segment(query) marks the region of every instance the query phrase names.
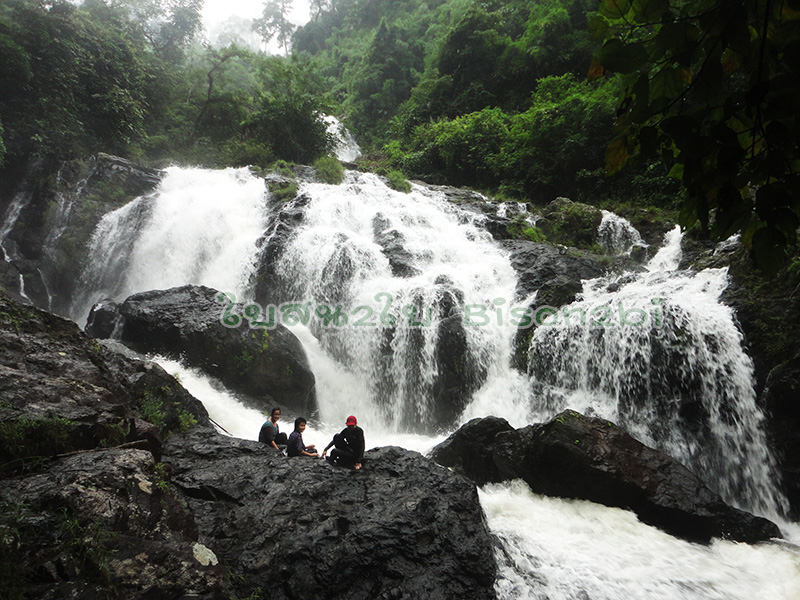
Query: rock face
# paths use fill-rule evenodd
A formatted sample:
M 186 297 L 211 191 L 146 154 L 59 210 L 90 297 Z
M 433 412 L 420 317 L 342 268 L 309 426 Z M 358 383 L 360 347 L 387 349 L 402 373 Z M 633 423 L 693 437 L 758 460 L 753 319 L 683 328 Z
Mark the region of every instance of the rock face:
M 241 577 L 235 584 L 241 598 L 257 586 L 265 590 L 271 599 L 308 598 L 353 599 L 396 598 L 494 598 L 492 588 L 496 568 L 474 485 L 438 466 L 418 454 L 393 447 L 367 451 L 365 466 L 359 471 L 334 468 L 323 460 L 281 457 L 258 443 L 227 439 L 208 431 L 176 436 L 168 443 L 163 460 L 170 465 L 171 482 L 186 500 L 197 524 L 198 538 L 225 563 L 239 566 Z
M 212 430 L 203 406 L 158 366 L 128 359 L 85 335 L 74 323 L 0 297 L 0 597 L 154 599 L 267 597 L 273 599 L 493 599 L 496 570 L 493 548 L 473 484 L 413 452 L 392 448 L 370 450 L 360 471 L 338 469 L 321 460 L 282 457 L 263 444 L 223 436 Z
M 228 302 L 220 302 L 221 293 L 202 286 L 184 286 L 168 290 L 146 292 L 133 295 L 120 304 L 104 303 L 91 312 L 86 331 L 95 337 L 107 338 L 113 335 L 120 341 L 141 352 L 163 353 L 182 358 L 188 363 L 219 379 L 230 388 L 248 395 L 265 411 L 278 404 L 309 416 L 316 414 L 317 409 L 313 375 L 301 344 L 291 331 L 279 324 L 273 329 L 251 329 L 238 309 L 239 323 L 237 327 L 226 327 L 220 319 Z
M 642 444 L 610 422 L 581 415 L 573 411 L 565 411 L 549 422 L 509 431 L 495 420 L 485 423 L 471 422 L 464 434 L 457 433 L 433 451 L 432 457 L 451 455 L 454 446 L 463 446 L 479 440 L 485 445 L 480 461 L 462 461 L 457 469 L 477 481 L 495 481 L 522 478 L 536 493 L 569 498 L 577 498 L 631 510 L 644 522 L 656 526 L 673 535 L 693 541 L 706 542 L 715 537 L 752 543 L 780 536 L 778 527 L 767 520 L 728 506 L 691 472 L 669 456 Z M 496 468 L 493 472 L 485 457 L 490 451 Z M 492 440 L 488 439 L 493 428 L 500 430 Z M 474 432 L 487 432 L 481 438 Z
M 526 298 L 537 292 L 536 298 L 529 308 L 533 315 L 538 308 L 546 306 L 557 308 L 573 302 L 582 289 L 582 280 L 599 277 L 606 272 L 606 267 L 588 254 L 576 250 L 560 249 L 550 244 L 518 240 L 507 240 L 501 243 L 510 253 L 510 261 L 518 276 L 516 294 L 517 298 Z M 528 347 L 535 327 L 519 329 L 516 336 L 513 363 L 516 368 L 526 373 L 528 367 Z
M 580 283 L 581 280 L 599 277 L 606 272 L 606 268 L 590 256 L 582 253 L 573 253 L 546 243 L 532 242 L 517 240 L 503 242 L 503 246 L 510 251 L 510 259 L 512 267 L 517 271 L 519 278 L 517 289 L 517 295 L 524 298 L 543 287 L 546 283 L 560 281 L 565 283 L 570 281 Z
M 490 417 L 474 419 L 463 425 L 446 440 L 435 447 L 431 453 L 431 458 L 437 463 L 450 468 L 474 481 L 477 485 L 482 486 L 488 483 L 498 483 L 504 481 L 505 477 L 501 474 L 494 460 L 494 445 L 496 436 L 501 433 L 516 431 L 504 418 Z
M 544 209 L 542 218 L 537 221 L 537 227 L 546 235 L 548 240 L 555 243 L 573 245 L 580 248 L 587 248 L 598 243 L 598 228 L 602 220 L 602 212 L 595 207 L 578 202 L 574 202 L 567 198 L 559 197 L 552 201 Z
M 0 294 L 0 455 L 0 475 L 5 476 L 23 473 L 55 454 L 126 443 L 133 443 L 148 448 L 158 456 L 161 437 L 169 432 L 196 423 L 209 423 L 204 407 L 157 365 L 126 359 L 87 337 L 74 323 L 37 309 L 20 305 Z
M 10 279 L 1 273 L 6 289 L 21 295 L 20 277 L 24 285 L 25 296 L 33 304 L 67 316 L 76 290 L 83 258 L 95 227 L 104 214 L 152 190 L 161 179 L 162 172 L 137 165 L 122 158 L 100 153 L 88 159 L 56 164 L 45 161 L 35 161 L 25 170 L 21 170 L 17 181 L 7 180 L 15 174 L 5 174 L 5 179 L 0 180 L 0 215 L 17 215 L 14 220 L 5 224 L 9 229 L 7 237 L 3 240 L 14 273 Z

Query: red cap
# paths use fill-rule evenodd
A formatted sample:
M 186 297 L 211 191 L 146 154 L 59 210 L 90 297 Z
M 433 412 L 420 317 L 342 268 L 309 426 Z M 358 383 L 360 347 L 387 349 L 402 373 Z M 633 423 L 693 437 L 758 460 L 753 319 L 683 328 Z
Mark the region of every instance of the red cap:
M 357 425 L 357 421 L 356 417 L 351 415 L 347 417 L 346 421 L 346 425 L 348 426 L 352 424 L 353 425 Z

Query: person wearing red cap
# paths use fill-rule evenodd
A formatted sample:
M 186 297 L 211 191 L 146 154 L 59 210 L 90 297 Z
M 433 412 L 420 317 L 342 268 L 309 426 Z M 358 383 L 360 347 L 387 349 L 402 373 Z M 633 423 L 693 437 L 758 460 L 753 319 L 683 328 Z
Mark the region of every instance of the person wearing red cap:
M 346 420 L 346 428 L 341 432 L 335 435 L 333 439 L 322 452 L 321 458 L 325 458 L 328 450 L 333 446 L 335 446 L 328 460 L 335 465 L 357 469 L 361 468 L 363 461 L 363 456 L 365 448 L 365 440 L 363 430 L 358 426 L 356 417 L 351 415 Z

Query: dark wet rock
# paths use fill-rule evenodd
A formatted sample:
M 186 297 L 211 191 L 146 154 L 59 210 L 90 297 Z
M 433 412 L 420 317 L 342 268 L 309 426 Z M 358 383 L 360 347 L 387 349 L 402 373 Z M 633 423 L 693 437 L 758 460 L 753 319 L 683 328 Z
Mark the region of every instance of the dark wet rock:
M 297 229 L 303 222 L 307 205 L 311 200 L 311 196 L 307 194 L 302 194 L 281 205 L 279 209 L 271 216 L 263 235 L 257 243 L 260 250 L 258 262 L 253 281 L 256 300 L 263 305 L 277 305 L 294 300 L 291 296 L 291 282 L 284 281 L 277 271 L 278 262 Z
M 282 457 L 263 444 L 224 436 L 213 430 L 202 406 L 157 365 L 133 360 L 91 339 L 71 322 L 0 296 L 0 547 L 1 597 L 158 599 L 179 598 L 221 599 L 267 596 L 273 600 L 360 599 L 493 599 L 496 570 L 493 547 L 474 484 L 418 454 L 394 447 L 369 450 L 361 471 L 336 468 L 321 460 Z
M 76 285 L 92 233 L 103 215 L 154 189 L 164 174 L 160 171 L 141 166 L 122 158 L 101 153 L 89 158 L 61 163 L 44 160 L 35 160 L 11 182 L 6 172 L 0 184 L 3 196 L 0 200 L 0 215 L 13 202 L 17 202 L 20 209 L 17 219 L 4 241 L 5 247 L 14 249 L 9 258 L 17 270 L 23 277 L 25 292 L 33 304 L 64 315 L 69 315 L 71 302 L 78 289 Z M 22 295 L 18 278 L 8 289 Z
M 765 411 L 768 416 L 767 429 L 781 472 L 783 488 L 791 507 L 789 516 L 794 520 L 800 519 L 800 350 L 791 359 L 773 368 L 767 376 L 761 400 Z
M 0 592 L 5 597 L 28 597 L 40 599 L 154 598 L 159 599 L 182 597 L 209 599 L 230 597 L 224 568 L 210 551 L 198 541 L 192 516 L 170 492 L 161 490 L 166 485 L 151 453 L 140 449 L 97 449 L 55 460 L 43 471 L 21 478 L 0 480 L 0 529 L 5 537 L 12 530 L 11 547 L 15 561 L 13 571 L 5 570 Z
M 539 290 L 543 285 L 554 280 L 564 282 L 570 281 L 579 284 L 581 280 L 599 277 L 607 272 L 607 266 L 590 255 L 565 248 L 559 248 L 550 244 L 517 240 L 503 241 L 503 247 L 510 251 L 511 264 L 518 274 L 519 279 L 516 293 L 518 297 L 524 298 Z
M 463 425 L 443 442 L 437 445 L 431 452 L 430 458 L 439 464 L 450 468 L 474 481 L 477 485 L 482 486 L 488 483 L 497 483 L 505 480 L 494 461 L 494 443 L 497 435 L 502 432 L 510 432 L 515 430 L 505 419 L 491 416 L 483 418 L 474 419 Z
M 536 297 L 529 307 L 530 316 L 534 317 L 538 309 L 546 307 L 559 308 L 574 301 L 582 289 L 582 281 L 604 275 L 607 271 L 607 267 L 604 263 L 588 254 L 577 250 L 557 247 L 550 244 L 517 240 L 509 240 L 501 243 L 510 253 L 510 261 L 518 276 L 516 295 L 518 299 L 524 299 L 536 292 Z M 515 339 L 515 350 L 512 364 L 519 370 L 525 372 L 528 367 L 528 347 L 535 328 L 535 322 L 531 322 L 530 327 L 518 329 Z
M 392 447 L 367 451 L 364 467 L 358 471 L 336 468 L 321 460 L 281 457 L 262 445 L 195 430 L 169 440 L 163 461 L 170 466 L 171 482 L 186 500 L 197 525 L 198 539 L 236 571 L 234 585 L 242 598 L 256 587 L 269 590 L 270 599 L 337 599 L 494 598 L 493 584 L 496 568 L 488 535 L 474 485 L 416 453 Z
M 800 367 L 800 340 L 796 334 L 800 329 L 800 295 L 796 278 L 784 272 L 770 278 L 757 270 L 749 250 L 741 244 L 729 242 L 718 245 L 702 264 L 714 259 L 714 266 L 729 266 L 729 284 L 722 294 L 721 300 L 733 308 L 738 325 L 744 336 L 744 349 L 753 360 L 754 382 L 759 404 L 766 416 L 765 429 L 777 460 L 780 479 L 790 505 L 790 518 L 800 519 L 800 439 L 797 433 L 800 429 Z
M 386 229 L 375 234 L 374 239 L 375 243 L 381 247 L 384 254 L 388 260 L 392 270 L 392 274 L 397 277 L 413 277 L 421 273 L 414 265 L 415 257 L 405 246 L 406 241 L 404 235 L 396 229 Z
M 433 386 L 434 409 L 433 430 L 452 427 L 467 405 L 473 393 L 477 391 L 485 380 L 487 375 L 486 367 L 471 353 L 464 324 L 464 319 L 462 313 L 456 313 L 440 321 L 435 352 L 435 359 L 437 367 L 437 376 Z
M 0 475 L 24 473 L 45 463 L 54 455 L 97 447 L 133 443 L 149 448 L 157 455 L 163 435 L 195 423 L 209 423 L 204 407 L 158 365 L 125 358 L 87 336 L 72 322 L 35 308 L 18 304 L 0 295 L 0 421 Z M 156 430 L 141 424 L 148 419 L 155 424 Z
M 506 479 L 523 478 L 534 492 L 554 496 L 582 499 L 631 510 L 644 522 L 655 526 L 673 535 L 693 541 L 707 542 L 713 537 L 753 543 L 781 536 L 778 527 L 771 522 L 727 505 L 688 469 L 667 455 L 644 445 L 609 421 L 586 417 L 573 411 L 565 411 L 549 422 L 498 434 L 494 442 L 494 461 Z
M 97 320 L 90 316 L 87 332 L 98 337 L 110 335 L 108 324 L 113 322 L 117 330 L 118 340 L 140 352 L 161 353 L 180 358 L 222 381 L 231 389 L 248 395 L 263 410 L 267 411 L 276 403 L 309 416 L 315 414 L 317 409 L 313 375 L 300 342 L 287 328 L 279 324 L 273 329 L 257 328 L 253 330 L 242 316 L 241 306 L 232 309 L 232 318 L 238 318 L 238 326 L 230 327 L 220 322 L 224 309 L 231 304 L 218 291 L 202 286 L 185 286 L 162 291 L 152 291 L 133 295 L 118 305 L 101 304 Z M 112 312 L 119 316 L 117 322 Z

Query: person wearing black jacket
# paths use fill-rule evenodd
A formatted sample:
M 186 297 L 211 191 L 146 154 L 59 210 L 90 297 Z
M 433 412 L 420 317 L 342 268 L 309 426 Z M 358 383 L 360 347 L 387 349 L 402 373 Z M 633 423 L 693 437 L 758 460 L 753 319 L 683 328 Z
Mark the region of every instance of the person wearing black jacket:
M 334 465 L 358 469 L 362 466 L 365 447 L 364 431 L 358 426 L 356 417 L 351 415 L 346 420 L 346 428 L 341 432 L 335 435 L 333 439 L 323 451 L 321 457 L 325 458 L 327 452 L 333 445 L 334 447 L 328 460 Z

